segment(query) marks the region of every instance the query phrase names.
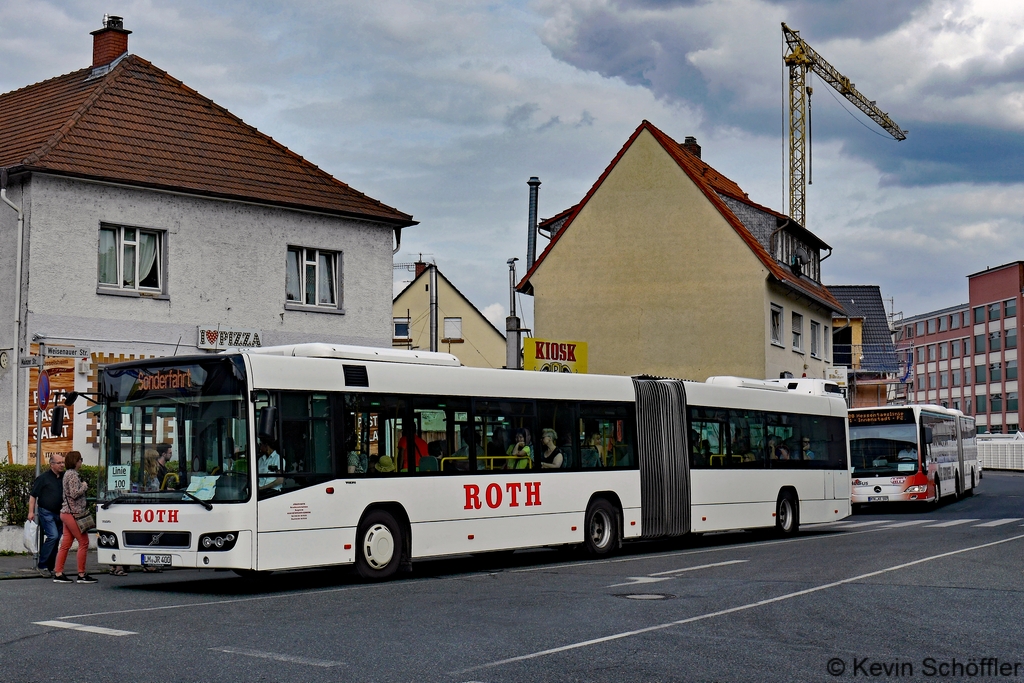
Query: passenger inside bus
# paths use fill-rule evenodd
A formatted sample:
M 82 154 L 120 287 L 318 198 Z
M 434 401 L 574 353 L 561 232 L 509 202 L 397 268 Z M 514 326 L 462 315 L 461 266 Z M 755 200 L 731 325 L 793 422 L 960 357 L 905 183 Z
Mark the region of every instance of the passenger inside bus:
M 603 463 L 601 436 L 598 432 L 590 432 L 586 437 L 584 441 L 584 446 L 581 450 L 581 466 L 584 468 L 594 468 L 601 467 Z
M 508 447 L 506 454 L 511 456 L 506 465 L 507 469 L 532 469 L 533 464 L 532 455 L 532 449 L 529 443 L 529 430 L 526 428 L 521 428 L 515 431 L 515 442 Z
M 557 433 L 554 429 L 546 428 L 542 430 L 541 447 L 541 469 L 547 469 L 562 468 L 564 457 L 561 451 L 556 444 L 557 440 Z
M 421 433 L 417 428 L 417 432 L 414 437 L 414 461 L 413 466 L 417 468 L 419 467 L 421 457 L 428 455 L 428 444 L 421 438 Z M 398 446 L 399 468 L 403 471 L 407 471 L 408 467 L 406 453 L 408 440 L 406 436 L 406 429 L 400 430 L 400 438 Z

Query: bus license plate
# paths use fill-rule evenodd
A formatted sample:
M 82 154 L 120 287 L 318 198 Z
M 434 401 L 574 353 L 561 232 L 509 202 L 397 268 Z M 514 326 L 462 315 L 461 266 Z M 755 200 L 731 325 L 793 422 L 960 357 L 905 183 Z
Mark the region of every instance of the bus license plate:
M 142 557 L 142 565 L 150 567 L 170 567 L 172 563 L 170 554 L 144 554 Z
M 868 496 L 868 502 L 884 502 L 889 500 L 889 496 Z

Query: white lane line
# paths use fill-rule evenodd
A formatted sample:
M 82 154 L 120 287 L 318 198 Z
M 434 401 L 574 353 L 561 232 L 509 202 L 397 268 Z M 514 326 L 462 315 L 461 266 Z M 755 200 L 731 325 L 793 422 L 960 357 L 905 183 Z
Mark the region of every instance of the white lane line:
M 642 561 L 652 559 L 673 558 L 691 555 L 720 552 L 739 549 L 760 548 L 780 544 L 798 543 L 818 540 L 846 538 L 855 534 L 878 532 L 880 529 L 864 529 L 847 534 L 821 534 L 768 541 L 745 543 L 738 545 L 726 545 L 692 550 L 645 555 L 637 555 L 619 558 L 602 560 L 585 560 L 574 562 L 558 563 L 510 570 L 506 573 L 524 573 L 539 572 L 572 567 Z M 858 525 L 883 523 L 889 520 L 862 523 Z M 809 524 L 808 529 L 814 530 Z
M 1014 522 L 1021 521 L 1022 518 L 1004 518 L 980 524 L 974 525 L 975 528 L 982 527 L 995 527 L 1007 524 Z
M 881 524 L 887 524 L 893 521 L 891 520 L 874 520 L 870 521 L 862 522 L 852 524 L 844 527 L 846 529 L 857 528 Z
M 337 661 L 323 660 L 262 651 L 243 648 L 227 647 L 215 647 L 208 650 L 271 660 L 326 668 L 344 666 L 345 662 Z
M 614 584 L 607 586 L 609 588 L 613 587 L 630 586 L 654 583 L 669 580 L 673 578 L 678 574 L 697 570 L 742 563 L 748 562 L 748 560 L 732 560 L 722 562 L 683 568 L 653 573 L 643 577 L 628 577 L 630 581 Z
M 74 630 L 113 636 L 121 636 L 136 635 L 136 632 L 80 624 L 62 621 L 51 620 L 47 621 L 33 622 L 34 624 L 43 626 Z
M 899 523 L 891 524 L 883 528 L 887 529 L 891 529 L 905 527 L 913 526 L 917 525 L 924 524 L 931 520 L 924 519 L 920 520 L 911 520 Z
M 943 528 L 955 526 L 972 522 L 980 521 L 977 519 L 958 519 L 945 522 L 929 525 L 923 528 Z
M 1024 539 L 1024 534 L 992 542 L 942 553 L 810 588 L 738 606 L 666 623 L 579 642 L 515 657 L 490 662 L 451 673 L 457 675 L 517 662 L 529 660 L 616 640 L 687 624 L 748 610 L 841 586 L 939 559 L 986 548 L 1017 540 Z
M 750 560 L 732 560 L 721 562 L 690 567 L 683 568 L 654 573 L 647 575 L 652 577 L 665 576 L 714 567 L 745 563 Z

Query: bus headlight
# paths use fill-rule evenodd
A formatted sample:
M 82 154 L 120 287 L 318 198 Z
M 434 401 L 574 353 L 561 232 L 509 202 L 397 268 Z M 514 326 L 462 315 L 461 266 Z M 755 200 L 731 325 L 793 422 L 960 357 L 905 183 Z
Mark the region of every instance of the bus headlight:
M 200 535 L 199 542 L 199 549 L 213 551 L 227 551 L 233 548 L 237 539 L 237 532 L 218 532 Z
M 914 485 L 909 487 L 904 491 L 907 493 L 924 493 L 927 489 L 927 485 Z
M 118 540 L 116 534 L 109 532 L 101 531 L 97 531 L 97 543 L 98 547 L 108 549 L 118 549 L 119 547 Z

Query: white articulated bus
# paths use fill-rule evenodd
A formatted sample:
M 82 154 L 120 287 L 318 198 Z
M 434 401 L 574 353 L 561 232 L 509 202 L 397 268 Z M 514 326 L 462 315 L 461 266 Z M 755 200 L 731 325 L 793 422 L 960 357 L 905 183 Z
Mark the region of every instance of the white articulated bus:
M 853 482 L 852 500 L 854 504 L 902 501 L 926 501 L 936 503 L 948 496 L 972 495 L 981 475 L 978 460 L 974 419 L 959 411 L 935 405 L 908 405 L 874 408 L 854 409 L 849 411 L 851 457 Z
M 367 578 L 384 578 L 418 558 L 581 543 L 598 556 L 615 550 L 623 540 L 772 526 L 789 535 L 802 523 L 835 521 L 850 514 L 846 408 L 841 398 L 800 394 L 769 382 L 718 377 L 701 384 L 674 380 L 467 368 L 447 354 L 309 344 L 234 353 L 136 361 L 108 366 L 101 371 L 98 412 L 101 452 L 98 521 L 100 563 L 234 569 L 241 573 L 352 564 Z M 166 467 L 157 452 L 170 448 Z

